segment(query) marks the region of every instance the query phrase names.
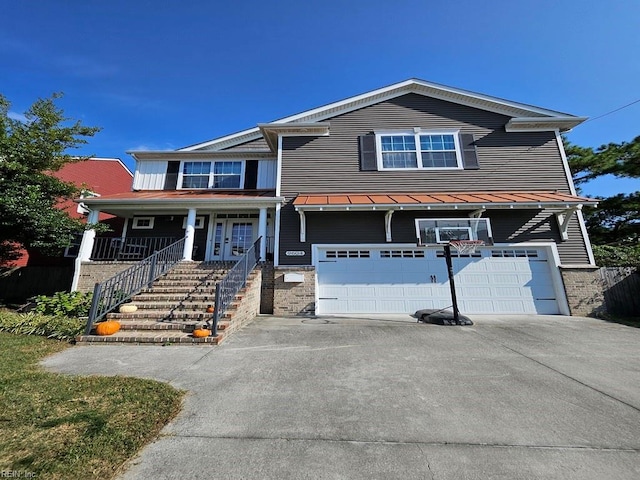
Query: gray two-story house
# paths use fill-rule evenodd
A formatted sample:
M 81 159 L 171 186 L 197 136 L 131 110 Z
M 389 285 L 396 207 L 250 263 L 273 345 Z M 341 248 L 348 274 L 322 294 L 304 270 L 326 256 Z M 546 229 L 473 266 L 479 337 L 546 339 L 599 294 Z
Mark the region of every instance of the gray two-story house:
M 258 237 L 262 238 L 260 257 L 263 261 L 263 305 L 277 314 L 349 314 L 410 313 L 421 308 L 445 308 L 451 304 L 443 246 L 452 239 L 474 239 L 479 225 L 487 242 L 469 254 L 452 253 L 460 311 L 470 314 L 586 314 L 579 287 L 580 279 L 595 267 L 581 209 L 597 202 L 576 195 L 560 135 L 581 123 L 585 118 L 423 81 L 412 79 L 229 135 L 173 151 L 131 151 L 137 163 L 131 193 L 85 199 L 95 218 L 102 211 L 126 218 L 126 227 L 120 243 L 98 238 L 90 231 L 86 232 L 77 266 L 75 287 L 81 289 L 80 274 L 108 260 L 132 260 L 191 231 L 184 246 L 185 261 L 232 261 L 242 254 Z M 421 225 L 432 225 L 425 242 Z

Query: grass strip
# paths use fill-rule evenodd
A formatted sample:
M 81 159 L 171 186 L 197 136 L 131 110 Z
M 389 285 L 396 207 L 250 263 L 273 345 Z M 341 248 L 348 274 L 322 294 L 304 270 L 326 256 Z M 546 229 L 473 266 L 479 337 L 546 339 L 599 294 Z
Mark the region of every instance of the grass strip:
M 46 372 L 37 363 L 45 356 L 70 348 L 70 344 L 35 336 L 26 336 L 0 332 L 0 469 L 4 472 L 16 472 L 24 478 L 59 479 L 79 478 L 88 479 L 113 479 L 126 461 L 134 456 L 146 444 L 156 438 L 163 426 L 179 412 L 183 393 L 166 384 L 150 380 L 121 377 L 77 377 Z

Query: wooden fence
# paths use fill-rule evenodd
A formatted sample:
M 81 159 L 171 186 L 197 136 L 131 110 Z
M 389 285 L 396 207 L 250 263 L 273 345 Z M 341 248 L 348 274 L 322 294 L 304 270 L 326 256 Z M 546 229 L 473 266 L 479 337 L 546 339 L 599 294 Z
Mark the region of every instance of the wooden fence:
M 0 301 L 8 303 L 13 302 L 21 302 L 30 297 L 36 295 L 50 295 L 59 291 L 69 291 L 70 288 L 74 270 L 73 266 L 65 267 L 30 266 L 24 267 L 0 269 Z
M 640 317 L 640 273 L 634 267 L 604 267 L 600 269 L 600 274 L 603 284 L 604 295 L 606 308 L 609 313 L 625 316 Z

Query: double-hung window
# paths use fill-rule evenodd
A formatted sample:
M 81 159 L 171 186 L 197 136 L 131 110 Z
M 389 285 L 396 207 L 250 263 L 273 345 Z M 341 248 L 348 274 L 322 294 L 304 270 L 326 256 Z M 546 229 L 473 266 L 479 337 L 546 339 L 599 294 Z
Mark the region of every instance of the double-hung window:
M 416 132 L 383 133 L 377 134 L 378 149 L 379 154 L 378 159 L 379 169 L 455 169 L 462 168 L 459 142 L 457 132 L 428 132 L 414 131 Z
M 221 162 L 214 162 L 213 181 L 213 188 L 229 189 L 240 188 L 240 184 L 242 171 L 242 163 L 237 161 L 225 161 Z
M 211 166 L 211 162 L 185 162 L 183 166 L 182 188 L 197 189 L 203 189 L 208 188 Z
M 241 188 L 242 184 L 243 161 L 206 161 L 204 162 L 183 162 L 180 187 L 184 189 L 236 189 Z

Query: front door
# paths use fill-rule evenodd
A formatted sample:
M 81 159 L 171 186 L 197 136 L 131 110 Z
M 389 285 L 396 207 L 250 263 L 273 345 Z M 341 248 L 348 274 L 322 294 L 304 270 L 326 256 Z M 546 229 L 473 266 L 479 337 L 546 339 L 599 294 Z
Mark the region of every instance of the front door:
M 255 240 L 257 231 L 256 220 L 250 219 L 223 219 L 212 222 L 212 230 L 210 234 L 210 244 L 208 250 L 208 260 L 213 261 L 234 261 L 239 259 L 252 245 Z

